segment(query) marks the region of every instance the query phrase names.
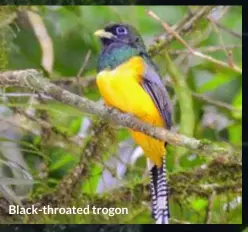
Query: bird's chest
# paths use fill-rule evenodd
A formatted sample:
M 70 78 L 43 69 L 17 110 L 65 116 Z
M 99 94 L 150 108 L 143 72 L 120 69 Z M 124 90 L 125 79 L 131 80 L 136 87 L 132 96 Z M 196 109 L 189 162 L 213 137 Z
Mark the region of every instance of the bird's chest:
M 109 105 L 113 106 L 123 111 L 128 112 L 132 111 L 131 107 L 134 103 L 136 96 L 137 91 L 140 87 L 139 82 L 138 84 L 137 78 L 132 71 L 133 70 L 114 70 L 110 71 L 103 71 L 98 74 L 97 79 L 97 83 L 99 90 L 101 94 L 104 98 L 106 103 Z
M 140 118 L 140 119 L 153 124 L 163 124 L 159 113 L 152 99 L 149 94 L 145 91 L 141 85 L 143 79 L 144 67 L 144 63 L 142 59 L 143 58 L 135 57 L 112 70 L 105 70 L 100 72 L 97 77 L 97 83 L 99 90 L 101 94 L 104 98 L 106 103 L 111 106 L 115 107 L 124 112 L 127 112 L 135 115 Z

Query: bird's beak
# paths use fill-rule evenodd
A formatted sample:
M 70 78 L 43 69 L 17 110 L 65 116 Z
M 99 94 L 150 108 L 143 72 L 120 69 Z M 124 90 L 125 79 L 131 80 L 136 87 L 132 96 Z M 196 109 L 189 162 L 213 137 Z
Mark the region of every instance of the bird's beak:
M 116 37 L 116 36 L 111 33 L 106 31 L 102 29 L 96 31 L 95 30 L 94 35 L 99 37 L 102 38 L 112 39 Z

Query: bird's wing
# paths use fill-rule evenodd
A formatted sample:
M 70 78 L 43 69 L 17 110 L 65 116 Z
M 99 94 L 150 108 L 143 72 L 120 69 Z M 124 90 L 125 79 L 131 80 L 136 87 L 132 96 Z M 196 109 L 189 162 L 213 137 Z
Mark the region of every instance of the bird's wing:
M 169 97 L 166 89 L 158 74 L 153 68 L 148 65 L 146 65 L 146 70 L 144 76 L 143 83 L 142 81 L 142 86 L 146 92 L 150 95 L 156 105 L 156 106 L 160 112 L 166 124 L 165 127 L 170 130 L 172 123 L 171 115 L 172 109 Z

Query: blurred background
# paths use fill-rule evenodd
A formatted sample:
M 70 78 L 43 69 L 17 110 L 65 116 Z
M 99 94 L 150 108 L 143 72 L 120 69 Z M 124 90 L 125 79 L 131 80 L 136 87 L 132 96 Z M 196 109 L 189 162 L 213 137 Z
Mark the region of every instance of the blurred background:
M 94 101 L 102 101 L 95 82 L 97 60 L 101 47 L 99 40 L 93 36 L 94 31 L 111 22 L 123 22 L 131 24 L 138 29 L 161 72 L 162 77 L 168 89 L 173 105 L 173 126 L 172 130 L 199 139 L 207 139 L 218 145 L 235 149 L 241 151 L 242 107 L 242 6 L 222 7 L 212 7 L 196 23 L 190 24 L 190 20 L 207 6 L 49 6 L 5 7 L 1 6 L 0 11 L 0 26 L 1 42 L 0 46 L 1 60 L 0 71 L 13 70 L 38 69 L 55 84 L 74 93 Z M 130 214 L 117 216 L 97 215 L 78 216 L 54 215 L 28 219 L 41 223 L 153 223 L 150 213 L 150 200 L 147 187 L 149 181 L 146 161 L 141 148 L 136 146 L 126 129 L 104 123 L 97 117 L 93 117 L 73 108 L 55 101 L 49 97 L 26 88 L 5 87 L 0 89 L 0 183 L 1 208 L 10 203 L 20 203 L 26 199 L 34 199 L 52 192 L 69 188 L 65 195 L 61 194 L 61 198 L 73 199 L 73 204 L 81 206 L 89 204 L 110 207 L 128 207 Z M 169 146 L 167 166 L 172 188 L 170 199 L 172 223 L 241 223 L 241 167 L 235 163 L 219 164 L 213 155 L 205 156 L 193 153 L 183 148 Z M 146 14 L 147 9 L 151 10 L 172 27 L 184 25 L 181 36 L 191 47 L 212 59 L 205 59 L 192 55 L 183 44 L 173 38 L 160 52 L 152 53 L 156 41 L 169 37 L 160 23 Z M 75 188 L 66 181 L 74 172 L 75 168 L 78 163 L 84 165 L 84 171 L 74 180 L 80 188 Z M 179 75 L 173 76 L 167 70 L 168 63 L 165 58 L 166 49 Z M 23 218 L 15 217 L 6 217 L 15 222 L 22 222 Z M 6 218 L 0 215 L 0 222 L 5 222 Z M 228 65 L 219 65 L 216 60 Z

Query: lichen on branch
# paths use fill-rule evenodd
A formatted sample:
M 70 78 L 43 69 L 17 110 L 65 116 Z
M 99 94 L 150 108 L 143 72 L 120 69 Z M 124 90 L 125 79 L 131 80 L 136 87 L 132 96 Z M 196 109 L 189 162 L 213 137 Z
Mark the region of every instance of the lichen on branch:
M 97 116 L 104 120 L 111 121 L 121 126 L 130 128 L 134 130 L 140 131 L 155 138 L 169 143 L 175 146 L 181 146 L 198 153 L 215 156 L 222 154 L 231 159 L 236 159 L 241 162 L 240 152 L 228 145 L 224 146 L 221 146 L 213 142 L 206 140 L 201 140 L 191 137 L 190 137 L 166 130 L 167 129 L 152 126 L 129 114 L 122 113 L 116 109 L 104 106 L 103 104 L 97 103 L 77 95 L 61 88 L 52 83 L 43 77 L 41 73 L 35 70 L 31 69 L 30 70 L 10 71 L 0 73 L 0 86 L 5 87 L 12 86 L 26 87 L 37 91 L 41 93 L 44 93 L 58 101 L 75 107 L 83 112 Z

